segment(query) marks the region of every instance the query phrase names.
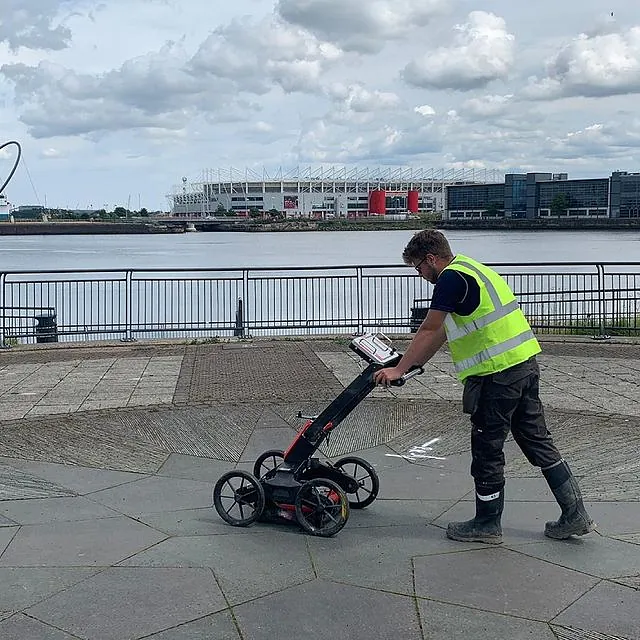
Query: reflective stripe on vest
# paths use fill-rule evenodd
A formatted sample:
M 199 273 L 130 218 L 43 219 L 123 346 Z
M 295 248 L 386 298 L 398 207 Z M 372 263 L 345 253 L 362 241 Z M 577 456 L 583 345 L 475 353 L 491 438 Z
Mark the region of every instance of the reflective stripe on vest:
M 472 367 L 480 364 L 496 356 L 503 354 L 512 349 L 521 345 L 530 340 L 535 339 L 534 333 L 530 329 L 502 343 L 500 343 L 486 349 L 467 359 L 462 361 L 454 362 L 454 366 L 456 373 L 460 373 Z
M 520 307 L 516 299 L 506 305 L 499 307 L 492 312 L 484 316 L 459 327 L 449 313 L 445 319 L 446 331 L 448 340 L 452 341 L 465 336 L 490 324 L 508 315 Z

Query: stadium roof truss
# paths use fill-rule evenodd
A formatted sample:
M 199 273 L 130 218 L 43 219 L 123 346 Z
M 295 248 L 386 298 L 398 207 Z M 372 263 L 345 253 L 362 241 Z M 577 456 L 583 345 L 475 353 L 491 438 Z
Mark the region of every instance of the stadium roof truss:
M 420 182 L 424 181 L 465 182 L 490 182 L 499 181 L 500 174 L 497 170 L 464 168 L 460 169 L 448 169 L 397 167 L 379 167 L 371 168 L 339 166 L 319 167 L 300 166 L 286 170 L 282 168 L 271 172 L 265 168 L 260 171 L 247 167 L 243 169 L 231 167 L 226 168 L 208 169 L 203 171 L 202 182 L 300 182 L 319 181 L 392 182 Z
M 400 167 L 382 167 L 370 168 L 339 166 L 319 167 L 300 166 L 287 170 L 280 168 L 271 172 L 265 168 L 260 171 L 247 167 L 243 169 L 231 167 L 204 170 L 200 179 L 191 181 L 184 179 L 182 184 L 174 187 L 173 193 L 183 195 L 201 193 L 205 192 L 205 185 L 225 185 L 225 192 L 237 191 L 230 185 L 238 185 L 242 192 L 242 185 L 281 184 L 284 191 L 292 190 L 303 191 L 325 191 L 320 186 L 329 183 L 345 183 L 347 192 L 361 190 L 354 187 L 355 184 L 367 184 L 370 189 L 380 188 L 392 190 L 401 190 L 404 186 L 431 192 L 442 192 L 444 187 L 449 184 L 492 183 L 500 182 L 505 177 L 498 170 L 461 168 L 457 169 L 416 168 Z

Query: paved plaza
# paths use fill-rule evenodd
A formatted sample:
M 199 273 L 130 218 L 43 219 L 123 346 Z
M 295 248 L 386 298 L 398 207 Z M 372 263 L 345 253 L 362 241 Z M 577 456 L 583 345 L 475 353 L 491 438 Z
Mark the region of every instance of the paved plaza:
M 225 525 L 212 507 L 212 488 L 221 473 L 236 468 L 250 470 L 256 457 L 268 448 L 285 448 L 301 424 L 296 413 L 317 413 L 362 370 L 362 361 L 348 349 L 347 338 L 298 340 L 242 340 L 209 344 L 150 343 L 23 347 L 0 351 L 0 639 L 5 640 L 274 640 L 305 637 L 317 640 L 449 639 L 480 640 L 640 640 L 640 346 L 631 342 L 545 341 L 541 357 L 542 395 L 550 428 L 581 484 L 587 507 L 598 524 L 597 532 L 576 540 L 554 541 L 543 536 L 544 523 L 560 512 L 538 469 L 531 468 L 512 441 L 508 441 L 504 544 L 498 547 L 452 542 L 443 535 L 448 521 L 471 518 L 474 508 L 470 464 L 468 417 L 460 413 L 461 385 L 455 381 L 447 353 L 437 354 L 423 374 L 397 390 L 376 389 L 333 433 L 322 454 L 332 458 L 356 452 L 377 467 L 381 485 L 379 497 L 367 510 L 353 510 L 344 529 L 331 539 L 304 535 L 296 526 L 259 523 L 245 529 Z

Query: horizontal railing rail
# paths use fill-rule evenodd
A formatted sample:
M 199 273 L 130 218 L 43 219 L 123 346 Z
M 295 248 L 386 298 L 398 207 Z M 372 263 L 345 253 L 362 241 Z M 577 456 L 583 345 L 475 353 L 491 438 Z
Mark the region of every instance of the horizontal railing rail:
M 416 328 L 429 305 L 433 287 L 404 265 L 368 265 L 364 266 L 189 269 L 115 269 L 103 270 L 7 271 L 0 274 L 0 344 L 110 339 L 211 338 L 281 335 L 346 334 L 378 329 L 391 333 L 405 333 Z M 640 288 L 640 262 L 602 263 L 567 262 L 563 263 L 498 263 L 491 265 L 508 280 L 536 333 L 580 334 L 596 337 L 640 334 L 638 295 Z

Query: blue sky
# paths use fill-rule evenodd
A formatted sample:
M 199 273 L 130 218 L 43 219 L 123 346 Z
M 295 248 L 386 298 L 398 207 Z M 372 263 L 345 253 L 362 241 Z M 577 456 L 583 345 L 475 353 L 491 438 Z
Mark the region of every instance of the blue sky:
M 640 6 L 637 2 L 581 0 L 522 2 L 499 0 L 237 0 L 232 3 L 193 0 L 3 0 L 0 21 L 0 143 L 13 138 L 22 144 L 25 163 L 6 192 L 13 204 L 40 203 L 55 207 L 145 206 L 152 209 L 169 207 L 165 197 L 184 176 L 197 182 L 204 169 L 249 167 L 258 171 L 301 166 L 398 166 L 567 172 L 573 177 L 608 175 L 611 170 L 640 171 L 640 118 L 635 107 L 640 89 Z M 0 179 L 10 170 L 12 151 L 0 152 Z

